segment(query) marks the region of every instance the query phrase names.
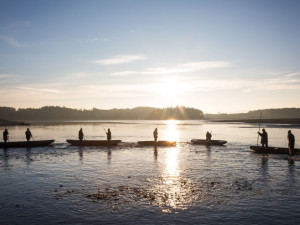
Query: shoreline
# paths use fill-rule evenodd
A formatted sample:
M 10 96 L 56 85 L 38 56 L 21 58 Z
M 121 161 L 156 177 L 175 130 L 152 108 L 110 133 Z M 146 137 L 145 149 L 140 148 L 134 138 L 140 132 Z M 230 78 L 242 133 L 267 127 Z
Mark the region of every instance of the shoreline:
M 11 126 L 20 125 L 24 126 L 29 125 L 31 124 L 23 121 L 14 121 L 2 119 L 0 119 L 0 126 Z
M 257 123 L 257 124 L 261 123 L 265 123 L 282 124 L 287 124 L 300 125 L 300 118 L 288 118 L 284 119 L 211 119 L 206 121 L 215 122 L 234 122 L 251 123 Z

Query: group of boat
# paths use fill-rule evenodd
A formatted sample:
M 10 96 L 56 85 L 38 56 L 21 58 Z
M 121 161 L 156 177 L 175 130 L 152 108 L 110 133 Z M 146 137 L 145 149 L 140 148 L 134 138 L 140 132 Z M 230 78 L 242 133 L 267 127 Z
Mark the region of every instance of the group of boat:
M 29 141 L 7 142 L 0 142 L 0 148 L 22 148 L 43 147 L 48 146 L 52 144 L 56 140 L 37 140 Z M 67 139 L 66 141 L 70 144 L 74 146 L 116 146 L 120 144 L 123 140 L 83 140 Z M 268 147 L 254 146 L 250 146 L 253 152 L 261 154 L 289 154 L 289 148 L 277 147 Z M 195 145 L 218 146 L 222 146 L 228 142 L 224 140 L 216 140 L 196 139 L 192 139 L 190 143 Z M 140 146 L 165 146 L 167 147 L 176 146 L 177 142 L 175 141 L 139 141 L 136 143 Z M 300 149 L 294 149 L 294 155 L 300 155 Z
M 0 142 L 0 148 L 20 148 L 41 147 L 48 146 L 52 144 L 55 140 L 36 140 L 32 141 L 28 141 L 8 142 Z M 122 142 L 122 140 L 83 140 L 67 139 L 66 141 L 70 144 L 76 146 L 116 146 Z M 162 141 L 137 141 L 138 145 L 143 146 L 176 146 L 177 141 L 164 141 L 160 140 Z M 227 141 L 221 140 L 216 140 L 196 139 L 192 139 L 191 142 L 192 144 L 205 145 L 209 146 L 212 145 L 223 145 L 227 143 Z

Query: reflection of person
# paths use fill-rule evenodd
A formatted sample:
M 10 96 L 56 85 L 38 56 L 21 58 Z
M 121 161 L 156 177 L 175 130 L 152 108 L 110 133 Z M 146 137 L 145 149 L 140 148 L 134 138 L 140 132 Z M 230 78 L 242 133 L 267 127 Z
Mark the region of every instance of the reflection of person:
M 212 134 L 207 131 L 206 136 L 206 141 L 210 141 L 212 136 Z
M 4 142 L 7 142 L 9 138 L 9 133 L 7 129 L 5 129 L 3 133 L 3 138 Z
M 25 133 L 27 142 L 28 141 L 29 141 L 32 136 L 32 134 L 30 130 L 29 129 L 28 127 Z
M 110 141 L 111 139 L 111 133 L 110 128 L 108 128 L 108 132 L 106 133 L 107 135 L 107 140 Z
M 262 129 L 262 133 L 258 132 L 258 133 L 261 137 L 261 141 L 262 147 L 268 147 L 268 135 L 266 131 L 264 130 L 266 129 Z
M 158 136 L 158 132 L 156 127 L 153 133 L 154 141 L 157 142 Z
M 82 142 L 84 135 L 82 128 L 79 130 L 79 140 L 81 140 Z
M 288 139 L 288 145 L 290 153 L 290 155 L 293 155 L 294 151 L 295 139 L 294 135 L 291 133 L 291 129 L 290 131 L 289 129 L 287 137 Z

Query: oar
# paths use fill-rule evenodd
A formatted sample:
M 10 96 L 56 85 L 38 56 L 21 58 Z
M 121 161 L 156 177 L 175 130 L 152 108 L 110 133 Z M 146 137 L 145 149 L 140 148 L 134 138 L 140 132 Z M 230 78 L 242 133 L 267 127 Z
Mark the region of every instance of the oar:
M 262 115 L 262 110 L 261 112 L 259 124 L 259 131 L 257 132 L 260 132 L 260 128 Z M 258 135 L 257 140 L 257 147 L 258 145 L 259 137 L 259 133 Z

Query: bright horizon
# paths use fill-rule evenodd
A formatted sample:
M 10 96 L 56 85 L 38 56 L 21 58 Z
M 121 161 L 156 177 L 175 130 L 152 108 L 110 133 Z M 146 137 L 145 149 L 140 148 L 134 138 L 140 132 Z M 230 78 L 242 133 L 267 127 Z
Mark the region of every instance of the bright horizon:
M 39 108 L 45 106 L 55 106 L 90 109 L 94 107 L 99 109 L 130 108 L 141 106 L 164 108 L 178 105 L 200 109 L 205 113 L 240 113 L 259 109 L 300 107 L 300 23 L 300 1 L 292 0 L 240 1 L 163 0 L 145 1 L 129 0 L 97 1 L 65 0 L 25 1 L 1 0 L 0 7 L 0 106 L 7 106 L 17 108 Z

